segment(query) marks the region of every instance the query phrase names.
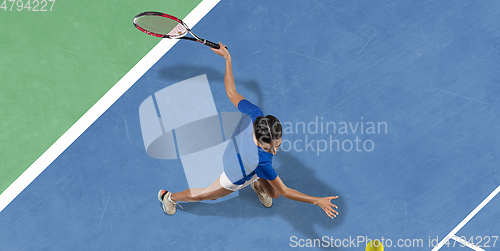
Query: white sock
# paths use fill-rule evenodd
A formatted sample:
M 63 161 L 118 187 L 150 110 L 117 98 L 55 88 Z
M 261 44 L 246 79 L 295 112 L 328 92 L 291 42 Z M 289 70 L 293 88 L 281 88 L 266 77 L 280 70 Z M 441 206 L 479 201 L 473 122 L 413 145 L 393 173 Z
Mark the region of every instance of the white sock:
M 168 201 L 173 202 L 171 199 L 171 193 L 170 193 L 167 198 Z

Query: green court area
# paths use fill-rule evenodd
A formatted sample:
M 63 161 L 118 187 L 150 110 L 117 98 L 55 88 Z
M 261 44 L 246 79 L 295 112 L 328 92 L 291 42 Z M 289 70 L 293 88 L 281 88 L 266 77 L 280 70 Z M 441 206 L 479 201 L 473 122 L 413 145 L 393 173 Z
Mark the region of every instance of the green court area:
M 0 194 L 40 156 L 151 49 L 158 43 L 160 39 L 142 34 L 132 25 L 133 16 L 144 11 L 163 11 L 183 18 L 202 1 L 198 0 L 104 1 L 91 0 L 85 1 L 48 1 L 44 11 L 32 11 L 37 1 L 1 1 L 7 7 L 0 9 L 1 34 L 0 39 L 0 118 L 0 136 Z

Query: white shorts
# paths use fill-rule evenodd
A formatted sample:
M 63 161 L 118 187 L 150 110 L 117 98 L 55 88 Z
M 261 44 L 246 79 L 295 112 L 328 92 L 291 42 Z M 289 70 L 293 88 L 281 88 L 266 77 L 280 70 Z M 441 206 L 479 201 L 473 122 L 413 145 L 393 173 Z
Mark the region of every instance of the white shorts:
M 233 184 L 228 178 L 225 173 L 224 171 L 220 176 L 220 183 L 222 187 L 228 190 L 234 191 L 239 190 L 249 185 L 259 177 L 255 174 L 253 175 L 251 179 L 247 181 L 243 184 L 241 185 Z

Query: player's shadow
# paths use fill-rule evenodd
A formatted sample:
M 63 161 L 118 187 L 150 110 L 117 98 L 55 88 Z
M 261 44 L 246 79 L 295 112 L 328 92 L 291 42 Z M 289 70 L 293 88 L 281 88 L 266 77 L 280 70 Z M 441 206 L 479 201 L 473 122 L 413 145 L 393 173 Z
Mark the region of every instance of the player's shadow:
M 239 191 L 239 197 L 217 203 L 183 203 L 184 212 L 204 216 L 222 216 L 232 218 L 238 218 L 279 217 L 284 219 L 307 238 L 322 238 L 315 230 L 315 226 L 319 225 L 324 229 L 332 229 L 339 226 L 345 218 L 347 210 L 341 195 L 332 188 L 333 184 L 326 184 L 318 179 L 319 172 L 305 165 L 290 153 L 281 152 L 274 158 L 280 160 L 281 164 L 276 170 L 285 184 L 289 187 L 304 193 L 317 197 L 339 195 L 339 199 L 331 201 L 339 207 L 340 216 L 331 220 L 320 207 L 305 203 L 294 201 L 281 197 L 274 201 L 272 208 L 265 208 L 260 202 L 257 196 L 249 186 Z M 206 74 L 211 85 L 224 85 L 224 72 L 209 67 L 186 65 L 164 67 L 160 72 L 160 78 L 167 83 L 174 83 L 204 74 Z M 251 101 L 264 110 L 263 91 L 255 80 L 241 80 L 236 77 L 235 81 L 237 85 L 254 92 L 258 99 Z
M 214 216 L 236 218 L 249 218 L 268 217 L 270 216 L 282 218 L 291 224 L 295 229 L 308 238 L 323 238 L 315 230 L 318 224 L 324 229 L 332 229 L 340 226 L 346 216 L 347 209 L 341 194 L 337 193 L 332 184 L 325 183 L 317 177 L 322 174 L 314 169 L 305 165 L 290 153 L 281 153 L 274 158 L 280 158 L 282 164 L 276 170 L 278 174 L 285 184 L 289 187 L 309 195 L 319 197 L 340 195 L 338 199 L 332 201 L 332 203 L 338 206 L 339 216 L 333 219 L 328 218 L 326 214 L 320 207 L 307 203 L 298 202 L 281 197 L 273 201 L 273 206 L 270 208 L 265 208 L 260 202 L 257 196 L 251 188 L 247 187 L 241 190 L 239 196 L 235 198 L 217 203 L 209 204 L 200 202 L 196 203 L 183 203 L 184 211 L 190 213 L 202 216 Z
M 161 69 L 159 77 L 166 82 L 177 82 L 201 75 L 206 74 L 209 81 L 212 85 L 220 85 L 221 89 L 223 88 L 224 84 L 224 71 L 217 70 L 213 68 L 201 66 L 185 65 L 180 65 L 176 66 L 172 66 Z M 237 88 L 240 87 L 247 89 L 253 92 L 257 96 L 257 100 L 251 100 L 251 102 L 255 104 L 264 110 L 263 93 L 261 88 L 259 84 L 254 80 L 246 80 L 238 79 L 236 75 L 235 81 Z

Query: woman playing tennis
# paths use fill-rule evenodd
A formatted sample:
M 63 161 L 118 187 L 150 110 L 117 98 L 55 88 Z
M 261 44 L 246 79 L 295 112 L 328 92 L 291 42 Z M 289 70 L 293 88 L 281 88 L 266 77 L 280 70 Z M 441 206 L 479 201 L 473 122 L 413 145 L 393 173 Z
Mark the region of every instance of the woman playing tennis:
M 244 115 L 240 121 L 223 155 L 224 172 L 212 184 L 205 188 L 193 188 L 177 193 L 172 193 L 165 190 L 160 190 L 157 198 L 161 201 L 164 212 L 171 215 L 176 212 L 176 205 L 178 201 L 195 202 L 206 200 L 214 200 L 228 195 L 235 191 L 250 185 L 258 196 L 262 204 L 268 208 L 272 206 L 273 200 L 281 196 L 293 200 L 313 204 L 322 208 L 331 219 L 338 215 L 337 206 L 331 203 L 332 198 L 337 200 L 338 196 L 322 197 L 315 197 L 307 195 L 286 186 L 272 167 L 272 159 L 282 142 L 282 127 L 278 119 L 271 115 L 264 116 L 260 108 L 248 101 L 236 91 L 232 70 L 231 55 L 223 44 L 219 43 L 220 49 L 211 49 L 218 55 L 222 56 L 226 62 L 224 82 L 227 96 L 237 109 Z

